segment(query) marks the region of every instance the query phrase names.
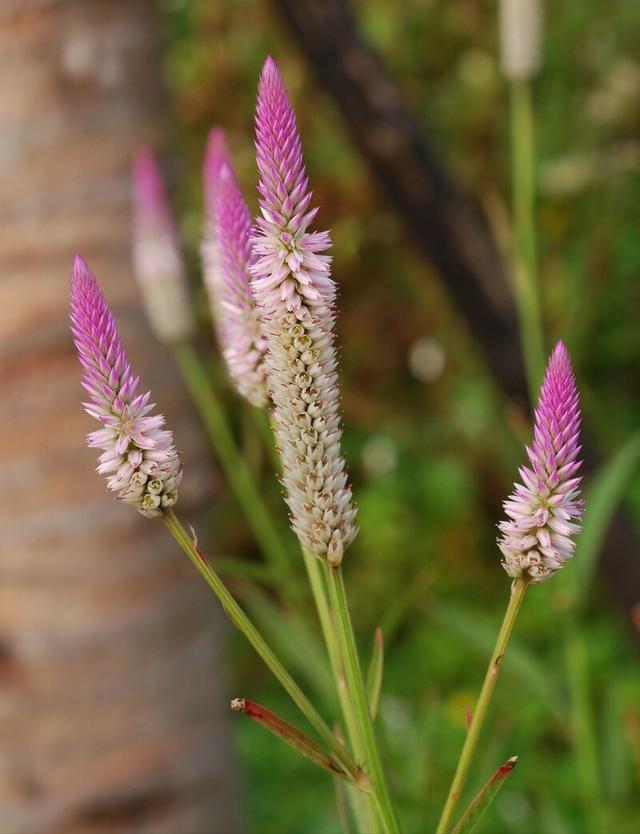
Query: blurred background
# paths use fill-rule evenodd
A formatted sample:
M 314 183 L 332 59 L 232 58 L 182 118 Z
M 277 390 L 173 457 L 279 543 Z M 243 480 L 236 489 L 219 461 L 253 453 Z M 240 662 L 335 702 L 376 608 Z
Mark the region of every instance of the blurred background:
M 261 559 L 205 441 L 170 355 L 152 339 L 140 305 L 130 266 L 129 165 L 136 144 L 150 142 L 161 155 L 188 259 L 201 327 L 199 344 L 273 511 L 286 531 L 286 516 L 279 489 L 242 406 L 227 385 L 211 334 L 200 281 L 201 171 L 207 133 L 215 123 L 224 126 L 249 206 L 256 210 L 252 127 L 257 79 L 266 54 L 280 66 L 296 110 L 320 228 L 331 228 L 335 278 L 340 288 L 338 325 L 346 450 L 362 530 L 344 560 L 352 613 L 365 660 L 377 625 L 385 632 L 385 678 L 379 723 L 391 780 L 407 832 L 434 830 L 464 737 L 466 705 L 473 705 L 506 603 L 509 582 L 500 565 L 495 529 L 530 436 L 529 410 L 509 263 L 511 196 L 508 88 L 500 69 L 496 3 L 488 0 L 270 0 L 84 0 L 0 0 L 0 345 L 2 352 L 2 540 L 0 564 L 0 832 L 245 831 L 317 834 L 340 831 L 331 783 L 255 725 L 227 712 L 227 695 L 250 697 L 293 721 L 298 716 L 242 638 L 222 629 L 216 603 L 164 533 L 106 497 L 82 436 L 91 428 L 80 407 L 79 375 L 66 325 L 68 273 L 76 249 L 89 261 L 114 311 L 133 362 L 176 434 L 186 464 L 180 507 L 210 551 L 251 565 Z M 547 353 L 561 337 L 572 355 L 584 411 L 587 494 L 611 474 L 592 505 L 603 519 L 584 554 L 551 584 L 531 589 L 519 618 L 468 791 L 470 797 L 503 760 L 518 754 L 519 765 L 480 826 L 486 832 L 630 834 L 640 827 L 640 481 L 636 464 L 640 421 L 640 243 L 637 204 L 640 188 L 640 6 L 625 0 L 600 3 L 546 3 L 540 74 L 533 80 L 540 288 Z M 228 577 L 240 597 L 247 593 L 246 578 Z M 302 663 L 296 676 L 314 678 Z

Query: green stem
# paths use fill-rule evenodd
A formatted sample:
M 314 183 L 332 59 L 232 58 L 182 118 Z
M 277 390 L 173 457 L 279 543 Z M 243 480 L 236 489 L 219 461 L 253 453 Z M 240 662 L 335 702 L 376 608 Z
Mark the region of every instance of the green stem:
M 237 628 L 243 633 L 319 735 L 349 774 L 357 781 L 361 775 L 360 770 L 347 752 L 271 650 L 219 577 L 197 550 L 193 541 L 173 512 L 170 509 L 162 519 L 176 540 L 200 572 L 219 599 L 225 612 Z
M 468 775 L 472 759 L 482 728 L 504 654 L 518 613 L 529 583 L 521 579 L 513 582 L 509 602 L 479 697 L 475 709 L 450 790 L 437 830 L 436 834 L 445 834 L 450 829 L 453 814 Z
M 308 619 L 303 619 L 294 612 L 284 612 L 271 595 L 266 593 L 253 583 L 241 583 L 235 593 L 269 642 L 290 669 L 292 665 L 299 671 L 327 705 L 331 708 L 335 705 L 335 694 L 333 678 L 317 635 L 311 628 Z M 216 557 L 216 569 L 219 564 Z
M 224 411 L 218 400 L 192 343 L 184 341 L 173 345 L 175 356 L 186 384 L 199 411 L 216 454 L 254 536 L 260 548 L 271 565 L 281 577 L 287 578 L 287 591 L 292 596 L 300 597 L 300 593 L 291 579 L 291 563 L 276 527 L 243 457 L 240 453 Z
M 568 612 L 564 643 L 567 675 L 571 705 L 570 715 L 571 725 L 571 732 L 585 812 L 585 834 L 599 834 L 609 831 L 609 827 L 598 764 L 598 759 L 595 738 L 594 718 L 589 697 L 589 686 L 586 647 L 573 612 Z
M 352 702 L 350 698 L 343 666 L 340 655 L 338 638 L 327 595 L 327 589 L 322 573 L 321 562 L 312 554 L 302 547 L 304 558 L 310 584 L 317 610 L 343 717 L 352 749 L 357 749 L 358 729 Z M 349 787 L 348 797 L 360 831 L 369 834 L 376 834 L 377 814 L 371 806 L 373 800 L 372 796 L 353 795 L 353 790 Z
M 544 374 L 545 353 L 537 275 L 537 250 L 534 215 L 535 199 L 535 158 L 533 112 L 530 81 L 521 79 L 510 81 L 511 152 L 514 226 L 514 273 L 516 284 L 516 298 L 519 314 L 527 376 L 532 404 L 537 401 L 538 389 Z
M 348 608 L 341 567 L 332 567 L 325 561 L 327 582 L 331 604 L 333 609 L 349 694 L 355 715 L 357 728 L 357 742 L 355 752 L 365 762 L 381 822 L 386 834 L 398 834 L 400 827 L 391 800 L 382 766 L 358 656 L 353 629 Z

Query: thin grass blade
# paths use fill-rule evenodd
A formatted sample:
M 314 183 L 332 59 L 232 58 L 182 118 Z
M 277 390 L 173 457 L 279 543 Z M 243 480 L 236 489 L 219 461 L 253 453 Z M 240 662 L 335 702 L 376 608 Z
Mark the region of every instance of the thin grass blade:
M 375 630 L 373 649 L 367 673 L 366 682 L 366 689 L 372 720 L 375 720 L 378 710 L 383 677 L 384 655 L 384 640 L 382 631 L 380 627 Z

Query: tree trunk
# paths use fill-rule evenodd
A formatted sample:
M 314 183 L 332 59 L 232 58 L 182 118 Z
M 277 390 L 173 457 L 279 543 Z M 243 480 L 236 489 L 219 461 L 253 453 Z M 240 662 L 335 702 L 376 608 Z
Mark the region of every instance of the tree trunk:
M 69 273 L 74 252 L 79 250 L 95 272 L 118 321 L 133 367 L 153 394 L 184 453 L 185 473 L 178 510 L 189 521 L 211 497 L 198 431 L 170 358 L 155 344 L 143 321 L 130 268 L 129 168 L 133 147 L 141 141 L 158 143 L 163 131 L 159 29 L 153 0 L 2 0 L 0 7 L 0 219 L 0 450 L 1 536 L 0 553 L 0 830 L 5 834 L 75 834 L 145 832 L 228 834 L 238 829 L 228 725 L 228 697 L 220 676 L 221 618 L 216 600 L 160 523 L 145 519 L 128 506 L 115 503 L 95 473 L 95 451 L 86 449 L 83 436 L 95 426 L 81 408 L 80 370 L 68 329 Z

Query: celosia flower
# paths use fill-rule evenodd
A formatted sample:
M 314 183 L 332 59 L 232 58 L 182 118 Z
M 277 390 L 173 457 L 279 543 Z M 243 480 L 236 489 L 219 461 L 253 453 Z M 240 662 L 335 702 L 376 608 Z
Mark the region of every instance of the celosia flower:
M 354 507 L 340 450 L 339 388 L 337 383 L 334 327 L 336 286 L 330 276 L 330 258 L 322 253 L 330 247 L 329 233 L 307 231 L 318 210 L 308 208 L 311 200 L 295 118 L 284 84 L 273 59 L 267 58 L 260 79 L 256 119 L 257 159 L 260 176 L 259 190 L 262 216 L 257 219 L 253 242 L 258 259 L 251 269 L 254 277 L 252 287 L 267 345 L 266 363 L 278 443 L 284 466 L 283 480 L 293 528 L 305 548 L 335 565 L 341 562 L 344 550 L 357 534 Z
M 194 330 L 194 322 L 189 302 L 185 269 L 179 246 L 177 233 L 160 174 L 153 154 L 150 149 L 142 147 L 135 153 L 133 171 L 133 251 L 134 271 L 140 286 L 144 302 L 151 325 L 158 338 L 162 341 L 170 343 L 188 338 Z
M 507 78 L 515 80 L 532 78 L 539 70 L 540 64 L 542 17 L 542 0 L 499 0 L 502 71 Z
M 203 188 L 205 221 L 203 238 L 200 250 L 205 288 L 207 292 L 211 315 L 219 342 L 222 346 L 223 339 L 222 330 L 222 313 L 223 277 L 222 260 L 219 243 L 218 212 L 220 173 L 223 165 L 231 165 L 224 130 L 215 126 L 209 133 L 203 170 Z
M 239 393 L 257 408 L 266 407 L 269 399 L 266 383 L 266 371 L 264 363 L 265 340 L 261 332 L 250 288 L 250 266 L 255 260 L 252 251 L 250 238 L 251 216 L 229 165 L 223 164 L 219 171 L 218 198 L 216 208 L 216 215 L 222 271 L 221 327 L 220 331 L 222 352 L 232 381 Z
M 97 471 L 107 475 L 106 487 L 117 494 L 118 499 L 135 506 L 145 516 L 154 518 L 163 516 L 167 508 L 175 505 L 182 472 L 180 457 L 173 445 L 173 434 L 163 429 L 164 415 L 149 415 L 154 405 L 149 403 L 150 393 L 138 394 L 139 377 L 133 376 L 114 320 L 94 277 L 81 256 L 75 256 L 71 282 L 71 328 L 84 374 L 82 384 L 89 393 L 91 401 L 83 404 L 88 414 L 102 423 L 102 427 L 87 436 L 88 445 L 103 450 Z
M 550 358 L 535 414 L 534 437 L 531 447 L 526 448 L 531 467 L 523 466 L 519 471 L 522 481 L 503 506 L 510 520 L 497 525 L 503 534 L 498 543 L 504 557 L 503 566 L 510 576 L 517 579 L 525 579 L 533 583 L 546 581 L 572 557 L 575 544 L 570 537 L 581 529 L 575 520 L 582 516 L 583 501 L 578 498 L 581 478 L 575 476 L 582 462 L 576 459 L 581 448 L 578 443 L 580 420 L 579 397 L 569 356 L 563 343 L 559 340 Z

